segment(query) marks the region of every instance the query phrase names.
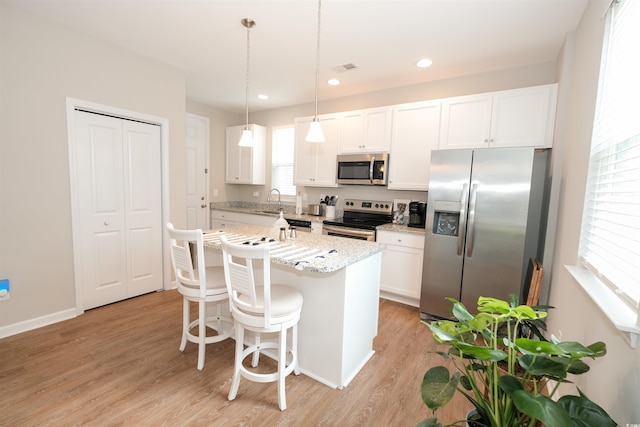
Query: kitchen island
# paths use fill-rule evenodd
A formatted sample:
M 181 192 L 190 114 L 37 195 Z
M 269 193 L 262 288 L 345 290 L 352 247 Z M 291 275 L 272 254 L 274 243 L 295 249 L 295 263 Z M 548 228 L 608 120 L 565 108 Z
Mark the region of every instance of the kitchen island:
M 301 293 L 304 301 L 298 328 L 298 354 L 300 370 L 306 375 L 333 388 L 346 387 L 374 353 L 372 340 L 377 336 L 381 255 L 384 245 L 371 242 L 307 233 L 299 233 L 296 240 L 279 241 L 270 228 L 251 226 L 244 226 L 206 232 L 204 238 L 208 264 L 221 265 L 221 247 L 219 237 L 223 232 L 230 241 L 238 243 L 271 245 L 271 282 L 291 286 Z

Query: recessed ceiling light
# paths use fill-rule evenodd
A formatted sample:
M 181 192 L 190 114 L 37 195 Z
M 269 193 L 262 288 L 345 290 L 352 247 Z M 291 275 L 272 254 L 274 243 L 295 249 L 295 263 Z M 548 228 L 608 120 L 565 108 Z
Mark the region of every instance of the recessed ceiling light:
M 257 99 L 263 100 L 267 100 L 269 98 L 268 95 L 262 94 L 261 94 L 257 96 L 259 98 Z
M 340 84 L 340 81 L 337 79 L 329 79 L 328 82 L 329 85 L 336 86 Z
M 432 65 L 432 61 L 430 59 L 424 58 L 422 59 L 420 59 L 416 64 L 417 67 L 422 68 L 426 68 Z

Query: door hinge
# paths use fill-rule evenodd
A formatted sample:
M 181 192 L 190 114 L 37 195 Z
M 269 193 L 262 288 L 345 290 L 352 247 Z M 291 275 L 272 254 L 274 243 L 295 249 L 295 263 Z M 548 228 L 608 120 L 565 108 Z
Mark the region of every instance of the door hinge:
M 208 174 L 208 168 L 205 168 L 204 173 L 207 174 Z

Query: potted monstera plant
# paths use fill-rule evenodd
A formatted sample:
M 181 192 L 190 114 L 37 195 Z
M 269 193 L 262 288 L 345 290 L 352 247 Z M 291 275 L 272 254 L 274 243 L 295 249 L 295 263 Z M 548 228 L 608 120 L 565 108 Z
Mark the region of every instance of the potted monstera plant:
M 436 341 L 448 347 L 448 352 L 437 352 L 446 359 L 450 368 L 443 366 L 432 367 L 424 375 L 421 390 L 423 402 L 434 412 L 449 402 L 456 392 L 461 394 L 474 406 L 467 419 L 451 425 L 487 426 L 537 426 L 543 424 L 549 427 L 591 426 L 604 427 L 617 425 L 603 409 L 592 401 L 578 389 L 578 395 L 564 395 L 555 401 L 554 397 L 560 384 L 569 382 L 568 374 L 580 375 L 589 371 L 589 367 L 582 359 L 602 357 L 606 354 L 606 346 L 602 341 L 586 346 L 576 342 L 561 342 L 552 336 L 549 342 L 539 337 L 522 336 L 523 326 L 539 324 L 547 315 L 545 311 L 525 305 L 518 305 L 518 298 L 512 295 L 508 301 L 485 297 L 478 298 L 477 314 L 471 314 L 461 302 L 451 298 L 454 320 L 437 320 L 427 323 Z M 419 427 L 442 426 L 435 417 L 420 422 Z

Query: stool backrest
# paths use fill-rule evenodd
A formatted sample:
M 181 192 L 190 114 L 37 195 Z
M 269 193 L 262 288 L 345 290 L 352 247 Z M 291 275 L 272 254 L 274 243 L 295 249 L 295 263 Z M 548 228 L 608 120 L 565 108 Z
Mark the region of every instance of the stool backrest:
M 271 324 L 271 293 L 270 270 L 270 248 L 267 244 L 253 245 L 236 244 L 228 241 L 225 236 L 221 234 L 220 239 L 222 246 L 224 268 L 230 307 L 234 316 L 244 324 L 268 328 Z M 257 270 L 254 265 L 254 261 L 262 261 L 262 286 L 257 286 L 255 278 Z
M 189 295 L 205 298 L 207 290 L 206 285 L 204 254 L 203 233 L 201 229 L 187 230 L 181 230 L 175 229 L 172 223 L 167 223 L 166 227 L 169 237 L 169 243 L 173 268 L 179 292 Z M 190 243 L 195 244 L 197 260 L 197 269 L 194 268 Z

